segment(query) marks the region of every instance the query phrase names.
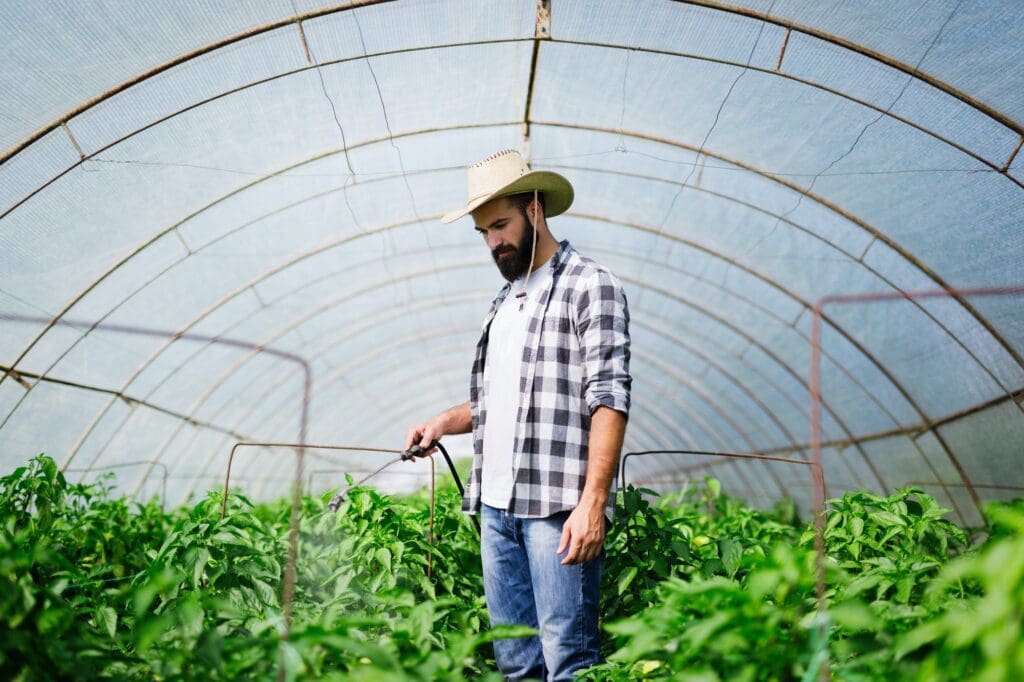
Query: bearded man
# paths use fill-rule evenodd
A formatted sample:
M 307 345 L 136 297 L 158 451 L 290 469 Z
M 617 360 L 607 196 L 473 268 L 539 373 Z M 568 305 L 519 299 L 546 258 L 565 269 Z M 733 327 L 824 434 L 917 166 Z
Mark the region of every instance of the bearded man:
M 532 171 L 519 153 L 508 149 L 469 167 L 467 205 L 442 217 L 447 224 L 469 214 L 506 283 L 497 294 L 484 321 L 471 372 L 469 400 L 409 429 L 405 448 L 418 444 L 430 455 L 432 442 L 448 434 L 473 433 L 474 457 L 462 511 L 481 515 L 481 553 L 486 600 L 492 624 L 519 624 L 538 628 L 539 636 L 495 641 L 496 664 L 507 679 L 570 680 L 574 672 L 599 662 L 598 602 L 606 527 L 614 505 L 613 485 L 628 417 L 631 390 L 629 314 L 621 283 L 608 269 L 575 250 L 567 240 L 555 241 L 546 219 L 564 213 L 575 198 L 571 183 L 556 172 Z

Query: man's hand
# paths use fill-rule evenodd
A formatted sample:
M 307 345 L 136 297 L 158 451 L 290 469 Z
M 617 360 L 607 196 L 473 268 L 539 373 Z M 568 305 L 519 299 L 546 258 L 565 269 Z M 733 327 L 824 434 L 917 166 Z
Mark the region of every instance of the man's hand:
M 600 553 L 604 543 L 605 531 L 604 503 L 594 498 L 584 496 L 577 507 L 572 511 L 563 526 L 561 541 L 556 551 L 559 555 L 568 548 L 568 553 L 561 562 L 564 565 L 582 563 L 597 557 Z
M 467 433 L 471 431 L 471 419 L 470 406 L 468 402 L 453 407 L 446 411 L 439 414 L 432 418 L 413 427 L 408 430 L 404 449 L 407 450 L 418 444 L 424 450 L 419 457 L 426 457 L 436 452 L 436 447 L 429 447 L 434 440 L 439 440 L 445 435 Z

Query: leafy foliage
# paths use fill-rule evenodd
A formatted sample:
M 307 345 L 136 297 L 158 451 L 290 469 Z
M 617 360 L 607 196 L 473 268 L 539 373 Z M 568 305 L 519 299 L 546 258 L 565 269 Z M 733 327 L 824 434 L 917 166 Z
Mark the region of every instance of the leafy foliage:
M 461 512 L 456 490 L 440 489 L 431 538 L 429 502 L 422 493 L 398 499 L 366 487 L 352 490 L 337 513 L 323 513 L 328 496 L 302 499 L 292 630 L 286 638 L 282 595 L 291 501 L 254 504 L 241 495 L 231 494 L 222 520 L 220 493 L 164 514 L 156 503 L 132 503 L 111 495 L 108 482 L 70 486 L 49 457 L 39 456 L 0 480 L 0 675 L 11 680 L 90 679 L 275 679 L 282 668 L 286 679 L 373 680 L 498 679 L 489 643 L 498 637 L 527 636 L 532 630 L 514 627 L 488 629 L 477 537 Z M 582 674 L 592 680 L 814 680 L 827 662 L 835 680 L 1024 679 L 1024 503 L 992 505 L 984 543 L 973 545 L 929 495 L 910 488 L 885 496 L 858 491 L 830 501 L 825 534 L 826 609 L 819 612 L 812 530 L 786 501 L 764 512 L 722 493 L 716 481 L 710 479 L 662 499 L 649 490 L 626 488 L 617 498 L 616 521 L 609 530 L 601 609 L 607 661 Z

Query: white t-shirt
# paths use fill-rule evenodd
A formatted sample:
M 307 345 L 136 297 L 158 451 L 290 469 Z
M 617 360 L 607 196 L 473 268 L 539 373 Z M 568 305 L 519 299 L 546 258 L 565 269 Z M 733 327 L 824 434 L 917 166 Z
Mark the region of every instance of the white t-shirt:
M 534 314 L 543 285 L 551 279 L 551 268 L 543 267 L 531 274 L 528 281 L 526 301 L 521 312 L 516 294 L 522 290 L 523 278 L 517 279 L 496 312 L 489 329 L 483 380 L 484 400 L 487 406 L 487 419 L 483 435 L 483 462 L 481 474 L 481 499 L 484 504 L 501 509 L 507 508 L 511 498 L 515 460 L 514 445 L 519 404 L 522 356 L 529 321 Z

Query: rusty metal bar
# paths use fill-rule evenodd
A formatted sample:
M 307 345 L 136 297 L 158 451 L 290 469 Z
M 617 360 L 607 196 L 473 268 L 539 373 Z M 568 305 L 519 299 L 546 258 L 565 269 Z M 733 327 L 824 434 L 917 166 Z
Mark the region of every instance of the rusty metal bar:
M 183 422 L 209 429 L 222 432 L 229 436 L 241 436 L 232 431 L 211 423 L 205 422 L 137 397 L 116 390 L 84 383 L 41 375 L 0 365 L 0 371 L 9 374 L 25 387 L 30 388 L 24 378 L 29 378 L 39 382 L 51 383 L 93 392 L 110 395 L 114 399 L 120 399 L 131 405 L 140 405 L 178 419 Z M 67 470 L 67 461 L 62 467 L 62 471 Z M 0 319 L 6 319 L 5 314 L 0 313 Z M 86 471 L 90 468 L 84 468 L 80 470 Z
M 86 156 L 80 145 L 68 126 L 66 122 L 61 123 L 61 127 L 72 144 L 79 156 L 80 161 L 85 161 Z
M 825 505 L 825 480 L 819 452 L 817 458 L 808 460 L 781 457 L 759 453 L 720 452 L 694 450 L 678 450 L 662 453 L 655 451 L 631 452 L 623 456 L 620 468 L 620 480 L 625 481 L 625 470 L 626 460 L 631 456 L 656 454 L 678 454 L 782 462 L 807 466 L 810 473 L 813 491 L 812 508 L 814 516 L 816 563 L 816 584 L 818 611 L 822 613 L 828 611 L 825 596 L 826 586 L 824 564 L 825 551 L 824 534 L 826 510 Z
M 531 110 L 536 76 L 536 69 L 538 61 L 541 40 L 550 39 L 550 0 L 537 0 L 535 33 L 532 42 L 532 51 L 525 103 L 522 120 L 524 146 L 528 146 L 530 138 Z
M 968 487 L 964 483 L 960 483 L 937 481 L 907 481 L 906 486 L 939 486 L 957 488 L 964 488 Z M 1002 484 L 987 484 L 971 483 L 975 489 L 984 489 L 1003 490 L 1015 492 L 1024 492 L 1024 486 L 1018 486 Z
M 775 68 L 775 72 L 779 72 L 781 68 L 789 38 L 791 34 L 792 29 L 788 26 L 780 49 L 780 50 Z
M 885 301 L 896 301 L 913 298 L 921 299 L 978 296 L 1015 296 L 1024 294 L 1024 286 L 1004 286 L 1002 287 L 982 287 L 917 291 L 895 293 L 891 292 L 837 295 L 827 296 L 818 300 L 813 309 L 811 332 L 810 378 L 809 385 L 811 417 L 811 448 L 813 460 L 820 466 L 821 458 L 820 407 L 822 398 L 820 388 L 821 325 L 825 306 L 832 305 L 858 303 L 875 303 Z M 980 512 L 981 508 L 980 499 L 965 469 L 937 429 L 925 418 L 928 428 L 947 452 L 952 463 L 961 477 L 969 494 Z
M 1023 133 L 1018 143 L 1001 169 L 1001 172 L 1008 173 L 1009 169 L 1024 143 L 1024 135 Z
M 660 454 L 674 454 L 707 456 L 742 459 L 751 459 L 763 461 L 768 461 L 816 466 L 812 460 L 805 459 L 784 457 L 754 452 L 728 452 L 701 450 L 650 450 L 646 451 L 632 451 L 623 455 L 619 471 L 620 487 L 624 489 L 627 483 L 626 472 L 626 465 L 630 457 Z
M 5 314 L 0 314 L 2 320 L 26 323 L 53 323 L 74 328 L 92 330 L 96 329 L 123 334 L 179 340 L 199 341 L 220 344 L 231 347 L 254 350 L 299 364 L 303 370 L 304 379 L 303 404 L 300 412 L 299 445 L 296 450 L 297 463 L 291 514 L 291 529 L 289 535 L 289 558 L 292 568 L 285 572 L 283 594 L 285 603 L 290 601 L 294 592 L 295 577 L 294 564 L 298 547 L 298 534 L 297 521 L 301 499 L 301 486 L 305 449 L 301 444 L 305 442 L 308 423 L 308 410 L 312 388 L 312 371 L 309 363 L 298 355 L 251 343 L 243 340 L 186 332 L 117 324 L 71 320 L 64 318 L 57 320 L 46 317 Z M 284 639 L 288 639 L 291 629 L 292 611 L 287 605 L 284 609 L 285 628 Z M 155 463 L 149 465 L 144 475 L 148 476 Z
M 342 451 L 379 452 L 395 454 L 401 451 L 369 447 L 314 444 L 302 442 L 260 441 L 241 441 L 234 444 L 229 454 L 226 468 L 225 481 L 222 498 L 221 521 L 225 517 L 233 461 L 236 453 L 240 448 L 247 447 L 276 448 L 287 448 L 298 452 L 306 449 L 319 450 Z M 297 532 L 297 527 L 293 530 Z

